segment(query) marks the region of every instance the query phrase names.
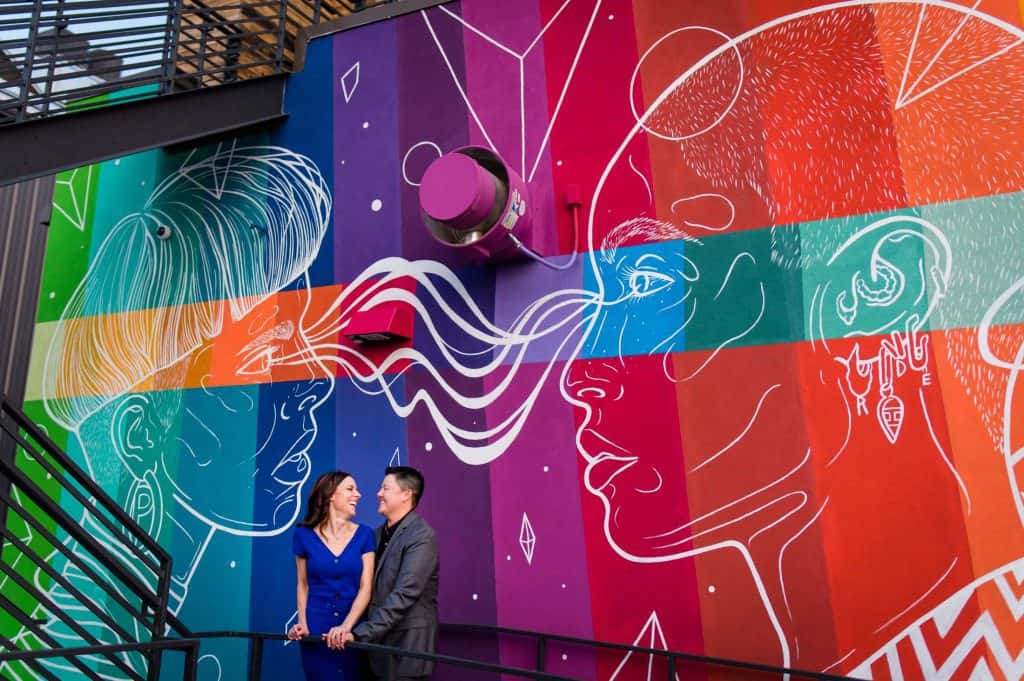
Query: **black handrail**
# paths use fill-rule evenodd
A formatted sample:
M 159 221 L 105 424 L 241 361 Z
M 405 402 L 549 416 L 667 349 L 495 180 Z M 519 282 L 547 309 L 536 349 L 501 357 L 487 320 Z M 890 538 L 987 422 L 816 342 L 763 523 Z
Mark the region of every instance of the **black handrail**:
M 442 623 L 440 629 L 497 635 L 501 634 L 526 637 L 536 639 L 537 649 L 538 668 L 543 670 L 545 645 L 551 641 L 618 651 L 660 656 L 668 659 L 670 671 L 674 667 L 675 660 L 747 670 L 804 677 L 821 681 L 867 681 L 851 677 L 807 670 L 717 657 L 596 640 L 557 634 L 498 626 L 461 623 Z
M 5 397 L 0 400 L 0 411 L 11 418 L 20 429 L 24 431 L 72 477 L 109 513 L 123 525 L 131 530 L 138 540 L 160 561 L 170 561 L 170 555 L 136 523 L 134 519 L 100 488 L 98 484 L 86 475 L 84 471 L 23 412 Z
M 34 484 L 31 479 L 12 462 L 0 460 L 0 468 L 12 482 L 46 513 L 58 521 L 74 540 L 84 546 L 155 612 L 159 614 L 166 609 L 170 577 L 170 557 L 166 556 L 156 567 L 147 564 L 159 577 L 156 590 L 148 588 L 137 576 L 130 573 L 115 555 L 108 550 L 58 504 Z M 4 419 L 0 418 L 0 431 L 6 432 L 22 449 L 32 452 L 32 448 L 28 441 L 16 433 L 12 433 Z M 136 538 L 152 539 L 128 516 L 131 525 L 125 524 Z M 99 497 L 93 496 L 94 503 L 105 507 L 110 498 L 97 487 Z M 78 467 L 72 463 L 63 469 L 78 473 Z M 59 473 L 54 476 L 55 469 L 51 466 L 45 466 L 52 477 L 59 478 Z M 130 539 L 118 537 L 125 545 L 132 546 Z M 162 625 L 154 633 L 162 634 Z M 37 461 L 41 463 L 46 460 L 37 456 Z M 10 405 L 3 403 L 4 411 Z M 101 519 L 101 514 L 92 514 Z
M 17 457 L 0 457 L 0 516 L 3 520 L 0 543 L 7 543 L 64 592 L 125 645 L 145 645 L 140 639 L 143 631 L 150 642 L 163 639 L 169 626 L 178 636 L 187 637 L 188 631 L 169 610 L 172 567 L 170 554 L 53 441 L 16 406 L 0 394 L 0 438 L 8 438 L 69 497 L 80 504 L 85 518 L 94 520 L 111 539 L 109 547 L 40 486 L 20 467 Z M 135 623 L 133 627 L 122 626 L 106 607 L 83 593 L 33 545 L 21 539 L 6 522 L 11 512 L 32 531 L 49 551 L 57 552 L 100 589 Z M 28 596 L 48 617 L 64 626 L 86 644 L 100 645 L 101 638 L 62 609 L 59 599 L 6 563 L 0 566 L 0 574 Z M 88 679 L 101 678 L 45 629 L 46 620 L 39 620 L 32 610 L 24 610 L 6 595 L 0 599 L 0 608 L 57 657 L 64 656 Z M 84 550 L 107 574 L 99 575 L 86 557 L 73 550 L 39 519 L 40 513 L 54 522 L 69 538 Z M 148 679 L 158 678 L 161 658 L 158 648 L 137 648 L 148 653 Z M 108 657 L 107 661 L 130 679 L 144 678 L 118 657 Z M 35 656 L 24 662 L 39 672 Z M 134 566 L 147 571 L 151 578 L 135 573 Z M 109 655 L 109 648 L 102 647 L 98 654 Z M 31 510 L 25 507 L 25 501 L 35 505 Z M 53 676 L 42 671 L 43 679 Z
M 65 658 L 75 661 L 84 656 L 111 655 L 122 652 L 133 652 L 148 653 L 159 656 L 165 651 L 179 651 L 185 654 L 183 681 L 196 681 L 199 646 L 200 642 L 196 639 L 181 638 L 179 639 L 162 639 L 141 643 L 99 645 L 39 650 L 19 650 L 11 652 L 0 652 L 0 663 L 18 661 L 36 663 L 40 660 L 54 658 Z
M 579 681 L 569 677 L 538 671 L 435 653 L 426 653 L 372 643 L 354 641 L 347 644 L 345 648 L 350 648 L 380 655 L 387 657 L 388 663 L 385 679 L 392 680 L 395 674 L 394 659 L 398 657 L 408 657 L 464 668 L 499 673 L 539 681 Z M 288 641 L 288 637 L 284 634 L 261 632 L 224 631 L 194 632 L 191 638 L 200 640 L 230 638 L 247 639 L 253 642 L 250 652 L 248 681 L 259 681 L 263 642 L 269 640 Z M 319 643 L 325 640 L 320 636 L 308 636 L 301 640 L 307 643 Z
M 823 681 L 864 681 L 857 678 L 808 670 L 658 649 L 506 627 L 455 623 L 441 623 L 441 630 L 470 631 L 474 633 L 516 635 L 534 638 L 539 641 L 553 641 L 587 646 L 595 648 L 663 657 L 668 661 L 668 679 L 676 679 L 677 661 L 723 667 L 739 670 L 776 674 L 784 677 L 795 676 Z M 346 647 L 388 656 L 389 663 L 396 657 L 408 657 L 466 668 L 517 675 L 525 678 L 549 681 L 576 681 L 568 677 L 560 676 L 544 671 L 543 655 L 538 655 L 538 669 L 531 670 L 433 653 L 425 653 L 365 642 L 352 641 Z M 193 632 L 190 638 L 199 639 L 239 638 L 251 640 L 248 681 L 259 681 L 264 641 L 270 640 L 289 640 L 285 634 L 258 632 L 226 631 Z M 303 642 L 323 642 L 322 636 L 303 637 Z

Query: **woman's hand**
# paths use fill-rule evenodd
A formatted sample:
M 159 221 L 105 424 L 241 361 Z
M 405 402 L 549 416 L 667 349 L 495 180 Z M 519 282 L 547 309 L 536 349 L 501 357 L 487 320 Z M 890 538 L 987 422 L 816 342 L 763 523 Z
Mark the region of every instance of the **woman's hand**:
M 290 640 L 298 640 L 303 637 L 309 635 L 309 631 L 308 626 L 304 623 L 297 623 L 289 630 L 287 635 Z
M 343 649 L 345 642 L 345 636 L 350 633 L 350 629 L 342 624 L 331 628 L 324 637 L 329 648 L 334 649 Z

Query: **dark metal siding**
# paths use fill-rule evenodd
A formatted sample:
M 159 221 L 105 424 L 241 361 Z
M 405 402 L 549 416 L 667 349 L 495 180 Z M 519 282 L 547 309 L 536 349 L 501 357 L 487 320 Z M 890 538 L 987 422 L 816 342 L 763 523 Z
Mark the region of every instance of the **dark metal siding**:
M 42 268 L 54 190 L 54 177 L 48 177 L 0 188 L 0 390 L 18 405 L 23 399 L 37 308 Z
M 35 322 L 43 262 L 54 190 L 54 178 L 50 176 L 0 188 L 0 391 L 17 405 L 23 400 Z M 14 442 L 9 438 L 0 438 L 0 458 L 10 462 L 14 455 Z M 0 504 L 0 524 L 6 525 L 6 504 Z M 4 476 L 0 481 L 0 490 L 7 491 L 10 482 Z

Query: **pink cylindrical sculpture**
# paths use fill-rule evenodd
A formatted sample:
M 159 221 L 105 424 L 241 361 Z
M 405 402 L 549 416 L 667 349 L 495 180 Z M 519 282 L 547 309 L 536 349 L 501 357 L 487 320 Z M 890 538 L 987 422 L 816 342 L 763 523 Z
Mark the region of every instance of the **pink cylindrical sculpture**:
M 532 234 L 524 182 L 491 150 L 474 147 L 464 147 L 439 157 L 424 171 L 419 190 L 419 200 L 423 219 L 432 235 L 444 245 L 464 249 L 481 259 L 489 260 L 515 258 L 523 255 L 509 236 L 512 232 L 524 244 L 529 245 Z

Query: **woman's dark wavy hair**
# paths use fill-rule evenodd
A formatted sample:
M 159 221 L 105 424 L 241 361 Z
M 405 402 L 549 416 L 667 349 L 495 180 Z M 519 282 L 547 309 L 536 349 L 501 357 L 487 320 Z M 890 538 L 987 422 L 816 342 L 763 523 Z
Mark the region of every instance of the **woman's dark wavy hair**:
M 329 518 L 330 499 L 337 487 L 347 478 L 352 477 L 348 472 L 338 470 L 325 473 L 317 478 L 309 494 L 307 502 L 307 509 L 305 517 L 298 525 L 316 529 L 325 524 Z

